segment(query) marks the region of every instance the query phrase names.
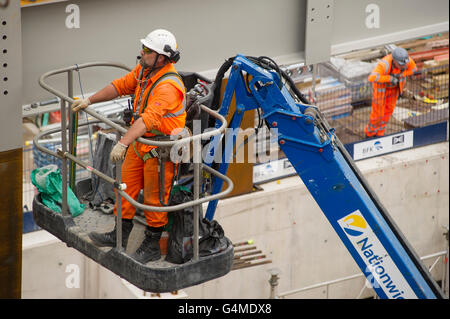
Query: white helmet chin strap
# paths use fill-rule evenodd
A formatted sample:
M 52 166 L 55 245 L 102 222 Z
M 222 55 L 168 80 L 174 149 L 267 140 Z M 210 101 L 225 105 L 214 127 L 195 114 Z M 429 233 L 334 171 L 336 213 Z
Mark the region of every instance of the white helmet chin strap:
M 159 53 L 155 52 L 157 55 L 152 66 L 146 63 L 142 57 L 140 58 L 139 63 L 144 69 L 149 69 L 150 72 L 152 72 L 159 69 L 163 67 L 164 66 L 156 67 L 155 67 L 157 63 L 158 59 L 160 55 Z

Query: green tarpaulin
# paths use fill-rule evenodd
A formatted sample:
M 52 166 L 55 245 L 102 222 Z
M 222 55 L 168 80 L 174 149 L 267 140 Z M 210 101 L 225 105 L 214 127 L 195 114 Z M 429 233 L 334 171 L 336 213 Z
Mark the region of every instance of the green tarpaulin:
M 31 172 L 31 180 L 33 184 L 37 188 L 41 195 L 42 203 L 49 208 L 57 213 L 61 213 L 62 197 L 62 177 L 59 169 L 56 165 L 52 164 L 35 169 Z M 67 189 L 67 199 L 69 211 L 74 218 L 79 215 L 84 211 L 85 205 L 80 203 L 78 199 L 69 187 Z

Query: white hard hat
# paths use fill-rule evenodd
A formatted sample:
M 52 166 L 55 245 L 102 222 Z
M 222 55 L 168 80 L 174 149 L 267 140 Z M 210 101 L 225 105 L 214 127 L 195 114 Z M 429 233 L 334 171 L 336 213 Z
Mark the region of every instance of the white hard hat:
M 179 60 L 173 55 L 178 55 L 179 59 L 179 53 L 177 50 L 177 44 L 175 36 L 170 32 L 166 30 L 162 29 L 157 29 L 148 34 L 145 38 L 140 40 L 142 44 L 150 49 L 155 51 L 158 53 L 166 56 L 173 60 Z

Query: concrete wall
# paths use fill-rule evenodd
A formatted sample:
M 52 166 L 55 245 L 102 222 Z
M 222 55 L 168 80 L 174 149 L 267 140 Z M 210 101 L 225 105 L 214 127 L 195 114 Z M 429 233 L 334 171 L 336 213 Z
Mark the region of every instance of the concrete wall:
M 268 269 L 279 268 L 281 272 L 278 289 L 278 293 L 360 273 L 355 263 L 299 178 L 295 176 L 262 185 L 263 191 L 220 201 L 215 217 L 222 225 L 227 236 L 234 242 L 253 239 L 256 246 L 266 254 L 273 263 L 234 271 L 221 278 L 196 286 L 184 289 L 180 294 L 186 293 L 188 298 L 268 298 L 270 291 Z M 447 243 L 443 235 L 443 226 L 449 225 L 449 144 L 447 142 L 356 162 L 358 166 L 417 253 L 422 256 L 445 250 Z M 24 235 L 22 298 L 135 298 L 140 295 L 126 287 L 118 277 L 84 257 L 73 249 L 69 248 L 44 231 Z M 321 288 L 289 296 L 289 298 L 356 298 L 364 284 L 363 277 L 331 286 L 327 289 Z M 67 283 L 72 279 L 71 264 L 79 265 L 80 288 L 67 288 Z M 433 272 L 434 279 L 441 280 L 442 270 L 439 264 Z M 370 296 L 371 292 L 366 289 L 362 296 Z M 427 266 L 435 260 L 426 262 Z

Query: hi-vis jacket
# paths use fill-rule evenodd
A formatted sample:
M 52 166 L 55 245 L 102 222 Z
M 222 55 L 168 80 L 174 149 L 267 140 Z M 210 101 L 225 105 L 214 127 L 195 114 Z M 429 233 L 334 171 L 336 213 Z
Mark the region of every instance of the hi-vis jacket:
M 149 78 L 149 71 L 143 69 L 140 63 L 130 72 L 121 78 L 115 80 L 111 83 L 116 89 L 120 96 L 126 95 L 135 94 L 135 99 L 133 109 L 134 113 L 142 117 L 147 129 L 143 137 L 151 137 L 159 134 L 170 135 L 176 134 L 185 127 L 186 111 L 185 112 L 186 91 L 184 85 L 173 64 L 168 63 L 153 76 Z M 143 152 L 149 152 L 154 146 L 139 143 L 139 150 Z
M 406 82 L 406 77 L 411 75 L 417 70 L 416 65 L 412 58 L 409 59 L 406 70 L 402 71 L 394 67 L 393 62 L 392 54 L 389 54 L 382 59 L 377 65 L 367 79 L 371 82 L 374 82 L 374 93 L 375 95 L 378 88 L 378 91 L 383 91 L 387 88 L 396 88 L 397 86 L 391 83 L 390 79 L 390 75 L 398 74 L 402 73 L 403 76 L 399 78 L 399 82 L 398 86 L 402 95 L 403 89 Z

